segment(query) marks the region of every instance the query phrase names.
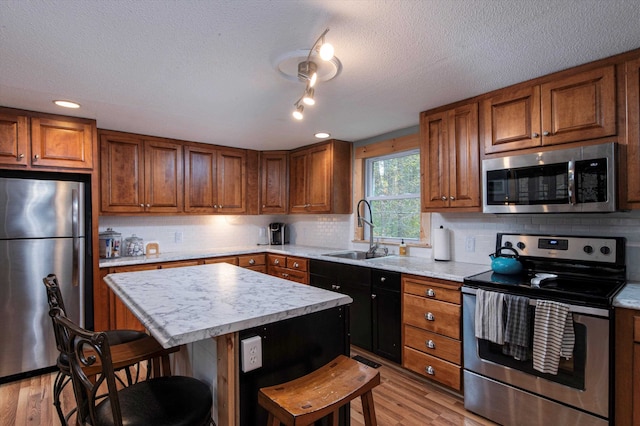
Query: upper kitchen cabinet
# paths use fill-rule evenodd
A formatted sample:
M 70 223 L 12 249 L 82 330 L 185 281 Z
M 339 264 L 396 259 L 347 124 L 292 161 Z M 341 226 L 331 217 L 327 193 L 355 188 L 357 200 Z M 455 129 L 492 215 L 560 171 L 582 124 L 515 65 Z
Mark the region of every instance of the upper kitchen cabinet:
M 183 212 L 183 155 L 182 144 L 173 141 L 156 138 L 147 140 L 141 136 L 109 131 L 100 131 L 100 156 L 101 212 L 106 213 L 175 213 Z
M 478 103 L 473 103 L 441 112 L 431 113 L 425 112 L 421 114 L 421 147 L 422 211 L 429 212 L 456 209 L 460 211 L 480 211 L 480 184 L 478 130 Z
M 351 213 L 352 183 L 352 158 L 352 144 L 344 141 L 332 140 L 291 151 L 289 158 L 290 164 L 289 183 L 290 187 L 289 196 L 289 213 L 333 213 L 342 214 Z
M 288 207 L 288 162 L 289 154 L 285 151 L 260 152 L 260 214 L 286 214 Z
M 185 146 L 185 213 L 230 213 L 237 214 L 246 212 L 247 187 L 246 170 L 247 152 L 241 149 L 225 148 L 202 144 L 190 144 Z
M 620 203 L 622 208 L 640 208 L 640 58 L 636 58 L 625 63 L 626 84 L 626 155 L 621 158 L 621 170 L 620 177 L 622 191 L 621 192 Z
M 70 169 L 90 172 L 93 168 L 93 156 L 96 126 L 95 121 L 81 118 L 58 116 L 36 113 L 5 108 L 0 108 L 0 167 L 22 169 L 36 169 L 47 170 Z
M 616 135 L 616 102 L 615 67 L 611 65 L 548 81 L 538 85 L 502 89 L 482 102 L 481 109 L 485 155 L 529 148 L 574 142 Z

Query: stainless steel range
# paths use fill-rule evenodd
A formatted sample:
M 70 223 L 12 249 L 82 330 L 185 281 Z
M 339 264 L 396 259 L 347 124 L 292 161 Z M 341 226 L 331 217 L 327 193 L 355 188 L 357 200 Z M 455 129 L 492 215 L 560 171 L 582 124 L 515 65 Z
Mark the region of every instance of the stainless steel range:
M 585 237 L 550 235 L 508 234 L 497 234 L 496 252 L 503 247 L 514 248 L 523 267 L 522 272 L 515 275 L 504 275 L 490 271 L 465 278 L 463 288 L 464 401 L 466 409 L 504 425 L 600 425 L 613 424 L 613 340 L 612 299 L 625 283 L 625 239 L 617 237 Z

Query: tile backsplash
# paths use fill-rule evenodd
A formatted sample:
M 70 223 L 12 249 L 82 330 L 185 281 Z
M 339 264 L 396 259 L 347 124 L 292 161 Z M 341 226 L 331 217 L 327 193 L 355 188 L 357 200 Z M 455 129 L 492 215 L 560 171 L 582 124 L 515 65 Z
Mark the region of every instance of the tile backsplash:
M 136 217 L 104 216 L 99 218 L 100 232 L 110 227 L 122 234 L 123 239 L 134 233 L 146 242 L 158 241 L 163 252 L 189 251 L 212 247 L 227 247 L 253 245 L 260 241 L 260 233 L 270 222 L 283 222 L 289 225 L 291 243 L 299 245 L 343 249 L 355 247 L 352 241 L 354 224 L 353 215 L 304 215 L 266 216 L 152 216 Z M 433 213 L 431 220 L 432 229 L 442 226 L 451 230 L 451 260 L 479 264 L 490 264 L 489 254 L 495 250 L 495 240 L 497 232 L 516 232 L 550 234 L 615 236 L 627 237 L 627 266 L 629 279 L 640 280 L 640 211 L 605 214 L 562 215 L 558 214 L 534 215 L 499 215 L 476 213 Z M 409 256 L 431 258 L 433 254 L 430 248 L 409 247 Z M 467 243 L 471 238 L 474 251 L 467 251 Z M 397 247 L 390 247 L 392 252 L 397 252 Z M 362 249 L 365 245 L 359 244 L 357 248 Z

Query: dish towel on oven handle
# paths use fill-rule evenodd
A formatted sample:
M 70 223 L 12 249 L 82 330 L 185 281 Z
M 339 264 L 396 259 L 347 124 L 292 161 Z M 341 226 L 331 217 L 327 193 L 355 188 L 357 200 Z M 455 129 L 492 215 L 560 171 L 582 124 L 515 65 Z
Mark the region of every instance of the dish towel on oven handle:
M 562 303 L 544 300 L 538 300 L 536 305 L 534 325 L 533 348 L 533 368 L 538 371 L 550 374 L 557 374 L 559 362 L 561 356 L 569 359 L 572 355 L 575 342 L 575 336 L 573 324 L 573 317 L 569 310 L 569 305 Z
M 505 324 L 503 354 L 508 355 L 519 361 L 525 361 L 529 359 L 530 326 L 529 315 L 529 298 L 525 297 L 506 294 L 504 298 L 506 311 L 505 318 Z
M 504 293 L 486 291 L 478 288 L 476 295 L 475 320 L 475 336 L 480 339 L 484 339 L 500 345 L 504 345 L 504 332 L 503 311 Z

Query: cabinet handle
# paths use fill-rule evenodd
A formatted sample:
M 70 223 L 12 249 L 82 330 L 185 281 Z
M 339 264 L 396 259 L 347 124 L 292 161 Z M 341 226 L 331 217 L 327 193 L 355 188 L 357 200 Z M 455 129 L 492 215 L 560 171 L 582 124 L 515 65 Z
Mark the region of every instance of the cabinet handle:
M 293 267 L 295 268 L 299 268 L 299 264 L 298 262 L 294 262 Z
M 446 201 L 447 199 L 448 198 L 444 195 L 442 195 L 441 198 L 442 201 Z
M 549 136 L 551 133 L 548 131 L 543 131 L 543 136 Z
M 386 277 L 381 277 L 380 280 L 381 282 L 385 282 L 386 281 Z
M 37 153 L 34 157 L 34 160 L 37 161 L 40 157 Z
M 250 266 L 251 265 L 254 265 L 255 263 L 255 261 L 252 257 L 249 261 Z
M 436 295 L 434 290 L 430 288 L 430 289 L 427 290 L 425 294 L 426 294 L 427 297 L 435 297 Z
M 140 207 L 144 208 L 144 204 L 140 204 Z
M 223 205 L 219 205 L 219 208 L 222 209 L 223 207 Z
M 263 209 L 266 208 L 266 205 L 263 204 L 262 207 Z
M 425 314 L 425 319 L 429 321 L 434 321 L 435 319 L 434 315 L 430 312 L 429 312 Z
M 539 133 L 535 132 L 532 134 L 533 139 L 534 138 L 538 138 L 540 136 Z
M 342 287 L 339 285 L 331 285 L 332 289 L 334 290 L 338 290 Z
M 435 342 L 433 340 L 429 340 L 425 342 L 425 344 L 428 348 L 433 349 L 435 349 Z
M 274 265 L 279 265 L 280 261 L 279 263 L 279 259 L 275 259 L 274 261 Z
M 146 204 L 146 207 L 149 208 L 150 206 L 150 204 Z
M 282 273 L 282 276 L 286 278 L 290 276 L 289 275 L 288 273 Z
M 431 366 L 427 366 L 425 369 L 426 373 L 430 375 L 435 375 L 435 371 L 433 367 Z
M 21 153 L 19 154 L 18 154 L 17 158 L 19 159 L 23 159 L 25 155 Z
M 374 299 L 378 296 L 376 294 L 371 294 L 371 299 Z
M 450 196 L 450 198 L 449 196 L 450 200 L 453 200 L 451 201 L 455 200 L 455 196 Z

